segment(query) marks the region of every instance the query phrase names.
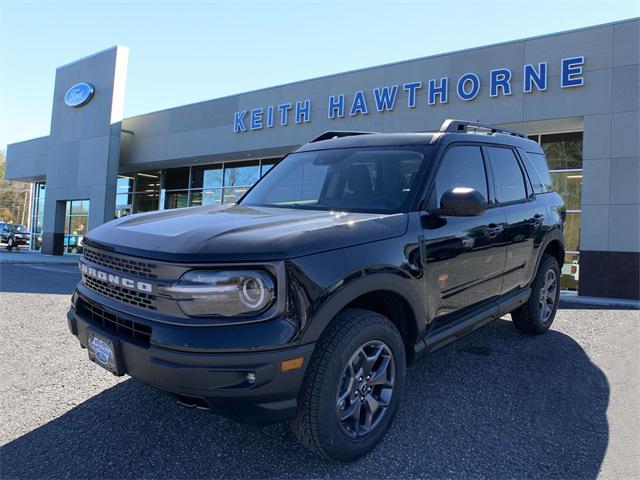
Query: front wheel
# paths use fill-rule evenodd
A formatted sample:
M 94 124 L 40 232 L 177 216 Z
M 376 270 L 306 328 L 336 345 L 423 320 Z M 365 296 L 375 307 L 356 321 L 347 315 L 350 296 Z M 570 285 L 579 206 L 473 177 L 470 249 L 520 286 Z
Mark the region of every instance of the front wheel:
M 554 320 L 558 308 L 560 291 L 560 268 L 556 259 L 549 255 L 545 255 L 542 260 L 535 278 L 531 286 L 532 292 L 528 302 L 511 313 L 512 319 L 515 327 L 521 332 L 531 334 L 540 334 L 546 332 L 550 327 Z
M 299 397 L 298 412 L 291 422 L 292 432 L 304 446 L 327 459 L 342 461 L 352 461 L 371 451 L 379 442 L 392 422 L 402 397 L 405 382 L 406 358 L 402 337 L 391 321 L 375 312 L 357 309 L 348 309 L 337 315 L 320 339 L 310 363 Z
M 7 247 L 6 247 L 8 251 L 11 251 L 14 247 L 15 246 L 13 238 L 9 238 L 7 243 Z

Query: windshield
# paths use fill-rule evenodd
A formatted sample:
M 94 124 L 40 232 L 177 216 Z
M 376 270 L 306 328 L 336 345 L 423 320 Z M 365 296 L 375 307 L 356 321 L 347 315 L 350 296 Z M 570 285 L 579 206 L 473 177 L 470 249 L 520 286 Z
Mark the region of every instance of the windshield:
M 18 224 L 8 224 L 7 223 L 6 228 L 8 231 L 22 233 L 27 231 L 25 226 Z
M 407 208 L 423 167 L 428 147 L 422 146 L 397 147 L 365 147 L 302 152 L 289 155 L 247 193 L 240 203 L 244 205 L 364 212 L 378 212 L 391 213 L 401 211 Z

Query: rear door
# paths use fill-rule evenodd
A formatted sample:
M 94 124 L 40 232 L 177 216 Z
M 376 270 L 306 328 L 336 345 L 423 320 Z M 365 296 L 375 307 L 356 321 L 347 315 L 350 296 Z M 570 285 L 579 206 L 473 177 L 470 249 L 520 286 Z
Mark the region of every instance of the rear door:
M 525 286 L 529 280 L 529 273 L 535 263 L 534 248 L 536 239 L 544 221 L 545 209 L 541 206 L 540 202 L 536 202 L 529 182 L 522 164 L 515 150 L 508 146 L 496 146 L 484 146 L 485 154 L 489 161 L 492 173 L 495 198 L 498 207 L 505 215 L 507 224 L 506 235 L 506 259 L 504 277 L 501 293 L 505 293 L 519 287 Z
M 428 301 L 431 318 L 438 318 L 458 311 L 498 295 L 501 290 L 506 251 L 504 241 L 506 219 L 500 209 L 493 207 L 487 173 L 488 169 L 479 145 L 463 144 L 454 144 L 446 150 L 439 165 L 428 202 L 428 208 L 437 208 L 443 193 L 454 187 L 468 187 L 476 189 L 489 201 L 489 207 L 482 215 L 466 217 L 423 215 L 422 222 L 426 260 Z

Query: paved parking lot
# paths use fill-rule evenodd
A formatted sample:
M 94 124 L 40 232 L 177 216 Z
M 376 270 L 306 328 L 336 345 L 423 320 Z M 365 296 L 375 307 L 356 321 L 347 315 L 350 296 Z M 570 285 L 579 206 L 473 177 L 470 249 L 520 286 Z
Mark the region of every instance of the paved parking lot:
M 209 413 L 178 407 L 170 398 L 129 378 L 117 379 L 90 362 L 66 328 L 65 311 L 78 274 L 74 267 L 61 265 L 0 265 L 0 350 L 2 357 L 0 408 L 1 479 L 10 478 L 521 478 L 640 478 L 640 457 L 637 433 L 640 429 L 639 389 L 640 311 L 562 309 L 551 332 L 538 338 L 517 334 L 507 317 L 427 357 L 409 370 L 406 397 L 392 429 L 377 450 L 359 462 L 343 465 L 321 461 L 298 446 L 283 424 L 261 428 L 238 425 Z

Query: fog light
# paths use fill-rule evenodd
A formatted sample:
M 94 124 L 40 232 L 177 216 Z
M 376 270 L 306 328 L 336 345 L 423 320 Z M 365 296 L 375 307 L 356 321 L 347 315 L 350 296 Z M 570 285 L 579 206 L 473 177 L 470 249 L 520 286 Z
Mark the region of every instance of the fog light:
M 256 376 L 254 372 L 251 372 L 247 373 L 245 378 L 248 383 L 253 384 L 256 382 Z

